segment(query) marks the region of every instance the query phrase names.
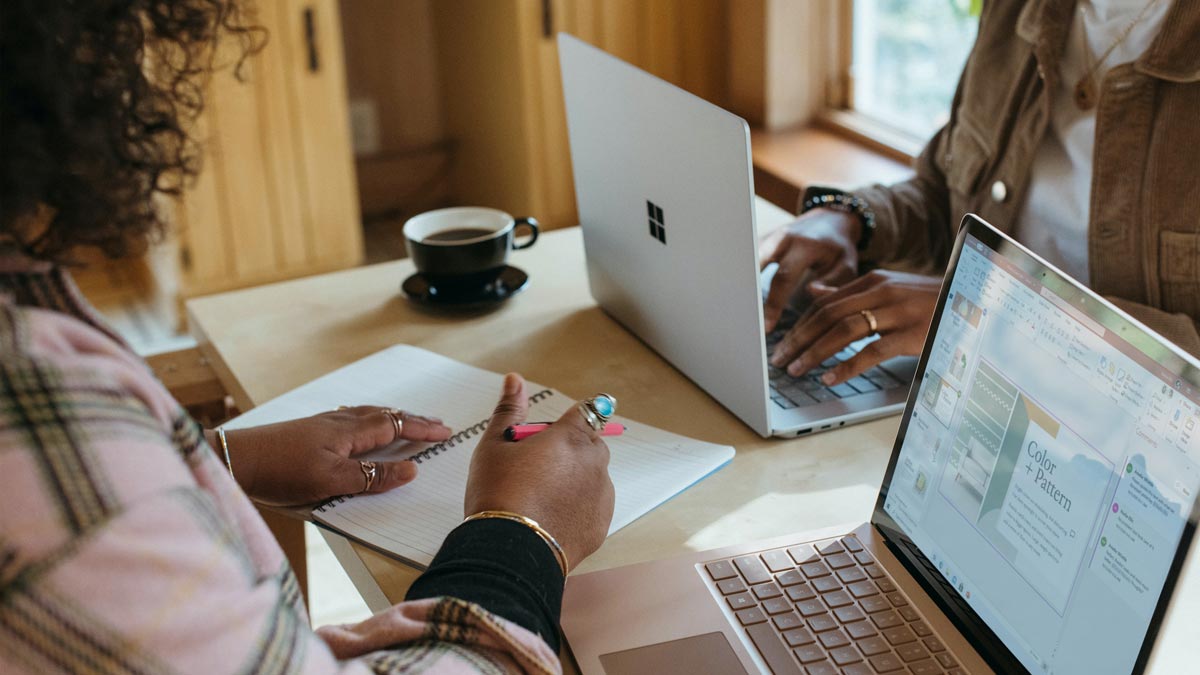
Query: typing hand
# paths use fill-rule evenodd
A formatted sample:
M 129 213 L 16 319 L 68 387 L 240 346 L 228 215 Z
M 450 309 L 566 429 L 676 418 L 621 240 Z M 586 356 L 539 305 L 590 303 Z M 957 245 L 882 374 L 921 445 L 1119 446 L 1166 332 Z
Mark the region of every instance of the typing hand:
M 537 435 L 515 442 L 504 440 L 504 429 L 525 422 L 529 404 L 522 378 L 514 373 L 505 377 L 504 392 L 472 458 L 466 491 L 464 516 L 486 511 L 508 511 L 537 521 L 563 548 L 572 568 L 593 552 L 604 542 L 613 515 L 615 494 L 608 472 L 609 449 L 575 407 L 567 410 L 559 420 Z
M 934 311 L 942 278 L 877 269 L 838 289 L 818 283 L 810 287 L 814 295 L 812 306 L 776 347 L 770 358 L 771 365 L 785 369 L 792 376 L 802 375 L 855 341 L 871 335 L 869 316 L 873 315 L 880 338 L 864 347 L 859 354 L 827 371 L 821 378 L 826 386 L 843 382 L 894 356 L 920 354 Z
M 774 330 L 790 300 L 807 280 L 814 279 L 827 284 L 841 283 L 853 279 L 857 273 L 858 255 L 856 244 L 861 225 L 856 216 L 829 209 L 814 209 L 801 216 L 791 224 L 764 238 L 759 247 L 760 270 L 773 262 L 778 264 L 764 306 L 765 331 L 769 333 Z
M 368 480 L 355 456 L 387 445 L 396 440 L 396 426 L 383 407 L 358 406 L 274 424 L 225 432 L 234 477 L 250 497 L 264 503 L 281 505 L 313 503 L 333 496 L 363 492 Z M 416 477 L 417 467 L 412 461 L 376 462 L 376 473 L 370 493 L 384 492 L 410 482 Z M 402 412 L 402 438 L 414 441 L 437 442 L 449 437 L 452 431 L 438 420 Z M 206 435 L 218 455 L 223 455 L 215 434 L 209 431 Z

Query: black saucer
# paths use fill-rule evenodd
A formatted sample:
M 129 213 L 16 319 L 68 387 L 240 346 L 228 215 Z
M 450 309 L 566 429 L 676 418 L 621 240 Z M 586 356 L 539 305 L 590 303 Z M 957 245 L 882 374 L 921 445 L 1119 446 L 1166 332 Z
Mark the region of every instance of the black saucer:
M 465 308 L 483 307 L 498 304 L 524 289 L 529 276 L 519 268 L 507 265 L 493 281 L 481 286 L 466 288 L 455 287 L 447 289 L 433 286 L 425 276 L 420 273 L 413 274 L 404 281 L 401 287 L 405 294 L 413 301 L 419 304 L 434 306 Z

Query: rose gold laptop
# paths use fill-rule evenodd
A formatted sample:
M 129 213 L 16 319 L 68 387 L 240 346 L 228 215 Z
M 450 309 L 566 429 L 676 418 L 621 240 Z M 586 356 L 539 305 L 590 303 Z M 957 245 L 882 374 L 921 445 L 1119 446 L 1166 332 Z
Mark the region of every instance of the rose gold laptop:
M 812 532 L 568 578 L 562 626 L 581 671 L 587 675 L 763 672 L 860 675 L 880 673 L 1143 673 L 1195 530 L 1200 484 L 1200 363 L 974 216 L 964 218 L 872 520 L 851 531 Z

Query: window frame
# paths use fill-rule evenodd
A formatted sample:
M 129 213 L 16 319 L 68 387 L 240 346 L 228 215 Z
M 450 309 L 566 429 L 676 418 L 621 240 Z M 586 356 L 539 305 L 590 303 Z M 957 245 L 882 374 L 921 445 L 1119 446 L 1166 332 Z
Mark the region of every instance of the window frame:
M 847 136 L 889 157 L 906 162 L 912 162 L 930 140 L 898 128 L 854 108 L 853 101 L 854 83 L 852 70 L 854 17 L 853 0 L 826 0 L 821 3 L 824 16 L 823 24 L 829 29 L 823 32 L 822 57 L 816 61 L 825 68 L 816 81 L 824 83 L 821 95 L 822 106 L 815 112 L 814 120 L 816 124 Z

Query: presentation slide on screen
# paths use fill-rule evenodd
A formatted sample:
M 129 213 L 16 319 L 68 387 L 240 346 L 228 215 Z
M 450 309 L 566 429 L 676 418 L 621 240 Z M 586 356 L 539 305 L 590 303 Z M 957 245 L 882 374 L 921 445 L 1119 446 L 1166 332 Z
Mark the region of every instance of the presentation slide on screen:
M 954 451 L 941 482 L 942 494 L 967 517 L 1013 567 L 1060 616 L 1064 613 L 1072 584 L 1081 564 L 1114 467 L 1077 435 L 986 363 L 981 364 L 970 392 Z
M 1152 614 L 1200 481 L 1195 444 L 1200 417 L 1172 389 L 1082 325 L 1075 324 L 1036 292 L 966 248 L 929 357 L 884 508 L 933 556 L 934 561 L 964 598 L 1034 672 L 1081 673 L 1127 671 L 1136 655 L 1147 617 Z

